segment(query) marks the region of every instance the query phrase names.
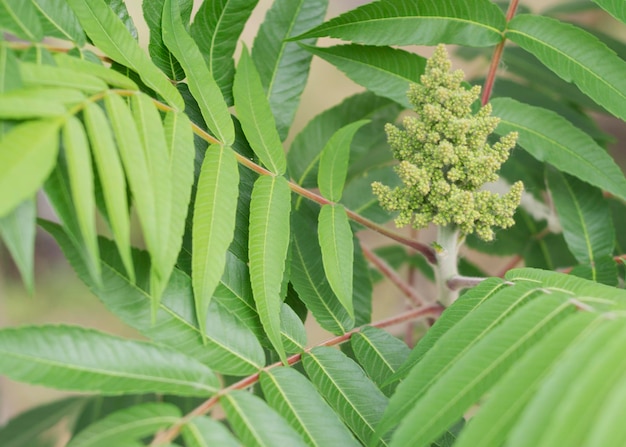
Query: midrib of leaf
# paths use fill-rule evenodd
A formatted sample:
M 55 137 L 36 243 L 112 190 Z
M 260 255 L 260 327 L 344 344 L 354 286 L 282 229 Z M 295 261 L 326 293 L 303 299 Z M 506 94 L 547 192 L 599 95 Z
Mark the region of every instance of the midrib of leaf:
M 30 32 L 30 28 L 25 25 L 19 18 L 20 17 L 16 16 L 13 10 L 10 6 L 3 1 L 3 3 L 5 3 L 5 8 L 9 13 L 9 15 L 13 18 L 14 22 L 18 24 L 21 30 L 27 35 L 34 41 L 36 40 L 36 37 Z
M 227 396 L 230 405 L 232 405 L 245 424 L 256 440 L 261 446 L 270 447 L 273 446 L 268 446 L 263 442 L 256 429 L 255 425 L 251 423 L 251 422 L 246 416 L 241 407 L 237 404 L 236 400 L 229 396 Z
M 252 112 L 250 116 L 254 124 L 255 131 L 262 141 L 263 147 L 264 152 L 267 154 L 268 160 L 271 164 L 271 169 L 274 174 L 279 174 L 279 170 L 278 170 L 272 153 L 269 149 L 266 139 L 266 133 L 261 131 L 264 127 L 259 125 L 256 113 Z M 245 88 L 248 104 L 254 104 L 255 102 L 251 95 L 253 91 L 249 88 Z M 250 57 L 249 63 L 254 64 L 253 60 Z M 275 181 L 272 186 L 272 191 L 273 191 Z M 246 80 L 246 84 L 248 84 L 250 80 Z
M 102 27 L 100 21 L 98 17 L 94 12 L 89 1 L 86 0 L 82 2 L 88 9 L 93 21 L 95 21 L 99 29 L 107 36 L 109 41 L 117 50 L 120 55 L 129 63 L 128 59 L 124 56 L 125 52 L 121 50 L 116 40 L 112 38 L 111 34 L 109 34 L 108 30 Z
M 390 371 L 394 372 L 394 368 L 392 366 L 387 360 L 383 354 L 379 351 L 375 345 L 371 343 L 371 340 L 367 337 L 363 335 L 362 336 L 363 338 L 372 349 L 389 369 Z
M 213 34 L 211 38 L 211 42 L 210 46 L 211 50 L 209 53 L 209 65 L 208 67 L 211 73 L 213 73 L 213 58 L 215 45 L 215 41 L 217 37 L 220 26 L 226 14 L 230 0 L 227 1 L 216 23 L 215 29 Z
M 152 426 L 156 424 L 173 424 L 179 421 L 181 419 L 171 416 L 156 416 L 151 418 L 138 420 L 131 423 L 118 425 L 108 430 L 100 430 L 96 436 L 89 437 L 89 444 L 96 444 L 106 438 L 133 429 L 140 428 L 144 426 Z
M 63 27 L 59 25 L 55 20 L 44 11 L 38 3 L 37 1 L 32 1 L 32 3 L 46 19 L 56 27 L 58 31 L 59 31 L 70 41 L 74 41 L 74 39 L 68 34 L 67 33 Z
M 263 236 L 262 246 L 263 254 L 263 258 L 262 256 L 264 266 L 269 265 L 268 260 L 270 257 L 268 252 L 270 251 L 265 248 L 269 245 L 267 244 L 268 236 L 268 232 L 266 227 Z M 270 221 L 271 203 L 273 201 L 270 201 L 269 206 L 266 207 L 266 211 L 264 219 L 264 224 L 266 224 Z M 274 193 L 276 186 L 277 179 L 273 177 L 273 180 L 271 184 L 271 188 L 269 192 L 269 197 L 273 198 Z M 266 301 L 270 294 L 267 289 L 267 281 L 264 277 L 263 284 L 263 288 Z

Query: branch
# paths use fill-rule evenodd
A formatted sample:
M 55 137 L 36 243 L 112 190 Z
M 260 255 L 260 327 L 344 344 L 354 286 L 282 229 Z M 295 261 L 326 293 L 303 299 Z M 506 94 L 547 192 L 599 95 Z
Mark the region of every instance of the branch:
M 263 368 L 259 372 L 245 378 L 221 390 L 212 397 L 204 402 L 182 418 L 175 424 L 165 431 L 156 434 L 150 445 L 152 447 L 170 442 L 177 437 L 183 426 L 189 422 L 195 417 L 206 414 L 218 403 L 220 398 L 225 395 L 234 390 L 244 389 L 253 385 L 259 380 L 261 372 L 268 371 L 274 368 L 284 366 L 283 362 L 277 362 Z M 380 328 L 391 326 L 408 321 L 429 316 L 438 316 L 443 312 L 444 308 L 438 304 L 434 304 L 428 306 L 420 307 L 372 324 L 359 327 L 347 332 L 342 335 L 331 338 L 315 346 L 305 349 L 304 352 L 290 356 L 287 360 L 287 364 L 290 366 L 300 361 L 303 353 L 309 353 L 314 347 L 324 346 L 328 347 L 340 344 L 349 340 L 353 334 L 359 331 L 365 326 L 370 326 Z
M 460 290 L 466 288 L 470 288 L 475 286 L 479 284 L 487 278 L 481 277 L 471 277 L 463 276 L 459 275 L 451 278 L 446 283 L 449 289 L 455 291 Z

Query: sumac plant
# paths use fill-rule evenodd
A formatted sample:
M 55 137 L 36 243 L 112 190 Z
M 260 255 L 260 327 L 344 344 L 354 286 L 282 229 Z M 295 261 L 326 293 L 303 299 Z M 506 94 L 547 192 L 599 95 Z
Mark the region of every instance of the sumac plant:
M 259 0 L 143 0 L 142 8 L 149 35 L 148 49 L 139 48 L 135 26 L 122 0 L 0 0 L 0 233 L 29 290 L 33 285 L 34 236 L 37 225 L 53 236 L 77 274 L 110 311 L 145 337 L 138 341 L 68 324 L 0 328 L 0 373 L 18 381 L 70 391 L 70 397 L 25 411 L 0 428 L 0 446 L 35 446 L 69 439 L 67 446 L 452 446 L 623 446 L 626 439 L 626 301 L 622 253 L 626 248 L 626 178 L 606 148 L 613 140 L 596 121 L 626 118 L 626 44 L 579 19 L 589 13 L 623 32 L 626 12 L 623 0 L 570 1 L 538 12 L 515 0 L 382 0 L 366 3 L 334 18 L 326 18 L 327 0 L 274 0 L 250 49 L 238 39 Z M 326 60 L 366 89 L 315 116 L 292 140 L 288 138 L 313 56 Z M 372 321 L 373 282 L 389 280 L 406 296 L 407 309 L 382 321 Z M 305 319 L 310 319 L 333 336 L 317 346 L 306 342 Z M 36 198 L 45 196 L 57 215 L 55 222 L 37 217 Z M 375 249 L 361 236 L 373 230 L 389 242 Z M 475 80 L 454 67 L 461 58 L 473 61 Z M 476 260 L 476 251 L 492 255 L 490 269 Z M 408 45 L 432 46 L 430 60 Z M 97 218 L 108 226 L 106 238 L 96 230 Z M 142 246 L 132 246 L 131 235 L 141 232 Z

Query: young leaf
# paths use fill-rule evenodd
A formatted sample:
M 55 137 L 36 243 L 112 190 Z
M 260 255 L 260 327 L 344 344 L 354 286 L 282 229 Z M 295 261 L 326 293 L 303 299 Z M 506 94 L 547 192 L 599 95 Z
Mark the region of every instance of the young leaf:
M 234 141 L 234 127 L 223 96 L 215 80 L 206 65 L 198 47 L 185 28 L 181 19 L 178 1 L 165 0 L 163 12 L 162 33 L 163 41 L 182 66 L 186 74 L 190 90 L 198 104 L 209 130 L 225 145 L 232 145 Z
M 276 0 L 272 5 L 259 29 L 255 39 L 252 51 L 252 59 L 257 69 L 274 117 L 276 121 L 276 126 L 281 140 L 285 140 L 294 117 L 300 98 L 308 77 L 311 59 L 311 55 L 296 44 L 285 40 L 290 35 L 302 33 L 307 29 L 322 22 L 328 5 L 328 0 Z M 309 43 L 315 43 L 314 39 Z
M 181 416 L 179 409 L 172 404 L 151 402 L 137 405 L 117 411 L 87 427 L 69 442 L 68 447 L 106 447 L 114 445 L 128 445 L 133 441 L 137 441 L 177 422 Z
M 0 28 L 8 31 L 23 39 L 33 42 L 40 42 L 43 38 L 43 30 L 37 14 L 37 10 L 34 6 L 31 1 L 15 0 L 0 0 Z
M 16 126 L 0 138 L 0 217 L 5 216 L 23 201 L 33 196 L 47 177 L 55 164 L 59 147 L 58 132 L 62 122 L 59 118 L 44 120 L 30 121 Z
M 368 379 L 362 369 L 352 360 L 336 349 L 325 347 L 318 347 L 303 356 L 303 366 L 311 381 L 347 425 L 363 443 L 367 443 L 374 433 L 374 428 L 380 420 L 388 401 L 375 384 Z M 387 444 L 383 440 L 383 446 Z
M 315 37 L 334 37 L 371 45 L 435 45 L 439 43 L 459 44 L 471 46 L 490 46 L 499 43 L 502 38 L 501 34 L 505 27 L 505 17 L 501 10 L 492 2 L 484 0 L 462 3 L 451 0 L 427 0 L 416 3 L 408 3 L 403 0 L 390 0 L 382 2 L 373 2 L 347 12 L 293 39 L 300 39 Z
M 420 77 L 424 70 L 426 62 L 425 58 L 413 53 L 390 47 L 351 44 L 328 47 L 317 47 L 305 45 L 300 45 L 306 50 L 334 65 L 342 71 L 352 80 L 378 95 L 389 98 L 407 108 L 412 108 L 406 96 L 410 83 L 419 83 Z
M 96 46 L 115 61 L 137 72 L 144 83 L 158 93 L 171 105 L 180 110 L 185 108 L 184 102 L 176 89 L 156 66 L 152 62 L 149 57 L 138 44 L 125 26 L 103 0 L 67 0 L 87 34 Z
M 4 329 L 0 331 L 0 350 L 3 356 L 2 372 L 15 380 L 67 390 L 97 392 L 109 394 L 152 392 L 199 396 L 211 396 L 219 387 L 219 382 L 211 370 L 196 360 L 168 348 L 149 343 L 126 340 L 100 332 L 72 326 L 34 326 L 15 329 Z
M 32 294 L 34 287 L 34 271 L 35 225 L 37 210 L 37 206 L 36 199 L 33 197 L 22 202 L 8 214 L 0 218 L 0 237 L 11 254 L 14 261 L 20 272 L 23 281 L 28 291 Z
M 283 298 L 280 294 L 290 236 L 290 190 L 284 177 L 262 176 L 255 183 L 251 198 L 250 215 L 249 263 L 251 284 L 258 313 L 264 328 L 272 344 L 279 354 L 282 360 L 286 362 L 285 354 L 280 334 L 280 304 Z
M 196 14 L 190 29 L 191 35 L 197 44 L 209 69 L 223 94 L 225 100 L 229 106 L 233 104 L 232 91 L 232 86 L 235 70 L 233 56 L 242 31 L 259 0 L 220 0 L 218 1 L 202 2 Z
M 243 49 L 234 79 L 233 92 L 237 114 L 246 137 L 255 153 L 266 167 L 275 174 L 284 175 L 286 168 L 286 160 L 280 138 L 276 129 L 276 124 L 257 71 L 247 49 Z
M 64 0 L 34 0 L 32 2 L 44 20 L 42 22 L 43 34 L 47 36 L 55 37 L 71 41 L 81 48 L 86 42 L 86 36 L 73 12 Z
M 114 70 L 92 62 L 67 55 L 63 53 L 54 54 L 54 60 L 58 66 L 78 72 L 91 75 L 100 79 L 113 87 L 129 90 L 140 90 L 135 82 L 122 74 Z
M 185 442 L 188 447 L 210 447 L 214 446 L 227 447 L 239 447 L 240 445 L 228 429 L 221 423 L 211 418 L 204 416 L 199 416 L 194 418 L 183 426 L 182 431 L 182 435 Z
M 333 291 L 350 316 L 354 319 L 353 292 L 353 269 L 354 249 L 352 237 L 352 233 L 347 215 L 342 205 L 324 205 L 319 215 L 318 236 L 324 269 L 329 283 Z
M 618 20 L 619 20 L 623 23 L 626 23 L 626 9 L 622 1 L 616 0 L 592 0 Z
M 130 236 L 130 222 L 127 199 L 126 181 L 109 123 L 103 111 L 97 103 L 89 102 L 83 112 L 86 129 L 89 137 L 94 159 L 98 172 L 108 218 L 114 238 L 127 273 L 133 282 L 135 278 L 134 269 L 132 262 Z
M 70 69 L 46 64 L 39 64 L 31 62 L 22 62 L 20 65 L 20 72 L 24 85 L 28 87 L 46 87 L 69 88 L 78 89 L 87 93 L 96 93 L 104 91 L 108 88 L 106 83 L 94 76 Z
M 306 445 L 294 429 L 262 400 L 258 397 L 250 393 L 242 391 L 232 391 L 222 397 L 220 402 L 234 431 L 239 436 L 244 446 L 257 447 L 290 446 L 298 447 Z
M 314 386 L 301 374 L 292 368 L 280 367 L 261 373 L 260 381 L 263 393 L 269 405 L 275 409 L 302 437 L 309 446 L 323 447 L 332 445 L 351 446 L 356 446 L 360 445 L 348 429 L 338 418 L 331 408 L 318 393 Z
M 210 145 L 206 152 L 199 178 L 195 200 L 193 217 L 192 252 L 192 278 L 197 315 L 201 332 L 205 333 L 205 323 L 210 301 L 223 273 L 226 260 L 226 253 L 232 240 L 235 227 L 236 207 L 232 205 L 237 202 L 239 177 L 237 162 L 231 147 L 216 145 Z
M 626 119 L 626 82 L 622 75 L 626 68 L 626 62 L 617 57 L 614 52 L 592 35 L 579 28 L 548 17 L 529 15 L 519 15 L 509 22 L 506 33 L 507 38 L 533 54 L 549 68 L 566 81 L 575 83 L 582 91 L 607 110 L 622 119 Z
M 32 89 L 21 89 L 17 90 L 12 90 L 7 93 L 0 94 L 0 119 L 5 120 L 20 120 L 44 117 L 56 117 L 65 114 L 66 110 L 61 102 L 52 99 L 42 98 L 36 90 Z
M 551 164 L 562 171 L 575 176 L 586 182 L 610 192 L 619 197 L 626 200 L 626 180 L 620 169 L 602 147 L 597 144 L 586 134 L 579 130 L 566 120 L 553 112 L 537 107 L 530 106 L 508 98 L 497 98 L 492 101 L 494 115 L 502 119 L 495 132 L 504 135 L 516 130 L 519 134 L 518 144 L 537 159 Z

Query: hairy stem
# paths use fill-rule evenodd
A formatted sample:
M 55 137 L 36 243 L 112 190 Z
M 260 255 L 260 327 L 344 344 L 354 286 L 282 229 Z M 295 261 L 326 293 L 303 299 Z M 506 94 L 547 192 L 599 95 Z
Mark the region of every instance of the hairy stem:
M 438 226 L 437 241 L 440 247 L 437 251 L 437 264 L 435 268 L 436 278 L 438 290 L 438 301 L 446 307 L 452 304 L 458 296 L 458 290 L 453 290 L 447 282 L 459 276 L 457 267 L 458 261 L 459 235 L 460 231 L 456 225 Z

